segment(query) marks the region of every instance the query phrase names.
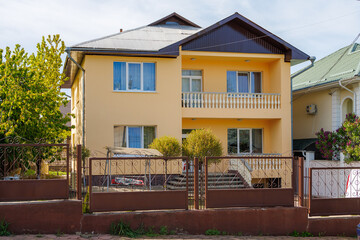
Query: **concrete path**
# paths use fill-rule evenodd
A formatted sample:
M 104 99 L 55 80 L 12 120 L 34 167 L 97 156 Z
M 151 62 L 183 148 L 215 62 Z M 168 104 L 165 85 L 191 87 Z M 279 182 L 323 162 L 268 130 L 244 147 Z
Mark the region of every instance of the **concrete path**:
M 205 239 L 235 240 L 278 240 L 276 239 L 283 240 L 303 240 L 307 239 L 312 240 L 353 240 L 357 238 L 353 237 L 318 237 L 301 237 L 279 236 L 226 236 L 217 236 L 195 235 L 167 235 L 169 236 L 146 237 L 134 238 L 137 239 L 165 239 L 180 240 L 184 239 L 188 240 Z M 0 237 L 1 240 L 31 240 L 35 239 L 40 240 L 63 240 L 67 239 L 74 240 L 84 240 L 88 239 L 93 240 L 102 240 L 125 239 L 135 239 L 133 238 L 128 238 L 109 235 L 101 234 L 103 235 L 46 235 L 38 234 L 36 235 L 15 235 L 7 237 Z

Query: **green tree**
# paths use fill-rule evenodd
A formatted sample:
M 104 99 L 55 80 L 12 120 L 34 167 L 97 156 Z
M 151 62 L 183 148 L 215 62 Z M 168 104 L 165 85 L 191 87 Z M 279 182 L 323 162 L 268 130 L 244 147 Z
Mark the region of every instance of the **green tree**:
M 70 134 L 69 128 L 65 124 L 70 120 L 70 116 L 63 116 L 59 109 L 61 105 L 66 105 L 68 101 L 64 93 L 60 92 L 60 87 L 66 79 L 65 76 L 61 71 L 62 63 L 61 56 L 64 52 L 65 48 L 64 43 L 58 35 L 43 37 L 41 42 L 37 44 L 37 53 L 29 54 L 18 44 L 12 52 L 8 46 L 5 50 L 0 49 L 0 138 L 15 136 L 19 136 L 32 142 L 36 142 L 40 139 L 45 142 L 52 143 L 59 143 L 64 141 Z
M 149 146 L 150 148 L 158 150 L 161 153 L 166 157 L 171 157 L 180 156 L 181 154 L 181 145 L 177 139 L 173 137 L 166 136 L 162 136 L 164 137 L 154 139 L 154 140 Z
M 185 141 L 183 145 L 183 154 L 192 158 L 195 157 L 199 158 L 199 162 L 202 163 L 205 159 L 206 156 L 221 156 L 223 153 L 222 146 L 220 140 L 214 135 L 210 129 L 201 129 L 197 130 L 193 130 L 188 136 Z

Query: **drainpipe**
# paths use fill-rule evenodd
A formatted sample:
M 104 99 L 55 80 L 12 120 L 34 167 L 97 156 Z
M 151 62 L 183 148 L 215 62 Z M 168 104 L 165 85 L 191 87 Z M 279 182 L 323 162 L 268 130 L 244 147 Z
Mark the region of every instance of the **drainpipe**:
M 317 57 L 313 56 L 308 59 L 311 61 L 311 64 L 298 72 L 292 76 L 291 77 L 291 153 L 293 153 L 293 96 L 292 92 L 293 90 L 293 86 L 292 82 L 293 78 L 304 72 L 314 66 L 314 61 L 315 63 L 316 58 Z
M 348 91 L 353 94 L 354 98 L 353 110 L 355 113 L 357 112 L 355 112 L 357 103 L 356 100 L 356 93 L 353 91 L 349 89 L 342 84 L 342 82 L 344 79 L 340 80 L 339 81 L 339 86 L 344 89 Z
M 299 71 L 292 76 L 291 75 L 291 79 L 292 79 L 302 73 L 306 71 L 312 67 L 314 66 L 314 61 L 315 63 L 316 57 L 314 56 L 310 57 L 309 59 L 311 62 L 312 63 L 308 66 Z
M 70 60 L 75 63 L 76 66 L 81 70 L 83 74 L 82 81 L 82 146 L 86 147 L 85 146 L 85 69 L 77 62 L 71 57 L 70 50 L 69 48 L 65 48 L 67 49 L 65 50 Z

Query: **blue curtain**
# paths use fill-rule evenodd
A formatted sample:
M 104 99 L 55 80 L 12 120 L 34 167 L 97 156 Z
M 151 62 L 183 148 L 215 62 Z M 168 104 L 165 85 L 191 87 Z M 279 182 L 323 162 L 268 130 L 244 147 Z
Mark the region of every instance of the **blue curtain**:
M 144 80 L 143 86 L 143 90 L 146 91 L 155 91 L 155 63 L 143 63 L 143 82 Z
M 131 148 L 141 148 L 141 127 L 128 127 L 128 135 L 129 141 L 128 146 Z
M 238 76 L 238 92 L 243 93 L 248 93 L 249 91 L 249 87 L 248 74 L 246 73 L 239 73 Z
M 129 70 L 128 83 L 128 89 L 133 90 L 140 90 L 141 88 L 141 73 L 140 75 L 141 69 L 141 64 L 133 63 L 129 63 L 128 66 Z
M 227 92 L 237 92 L 236 85 L 236 71 L 227 71 Z
M 126 90 L 126 63 L 124 62 L 114 62 L 113 65 L 113 69 L 114 73 L 113 74 L 113 78 L 114 90 Z

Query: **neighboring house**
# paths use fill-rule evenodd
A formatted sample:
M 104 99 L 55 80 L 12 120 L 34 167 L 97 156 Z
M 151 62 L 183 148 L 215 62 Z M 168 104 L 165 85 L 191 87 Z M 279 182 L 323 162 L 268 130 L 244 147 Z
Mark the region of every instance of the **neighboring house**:
M 174 13 L 155 22 L 145 26 L 71 46 L 67 50 L 73 60 L 67 57 L 65 69 L 70 80 L 62 86 L 72 89 L 72 113 L 76 116 L 73 120 L 72 140 L 73 144 L 84 143 L 93 152 L 105 152 L 105 146 L 115 146 L 146 148 L 155 138 L 166 135 L 175 137 L 180 140 L 193 129 L 210 128 L 222 142 L 225 155 L 257 153 L 279 154 L 288 156 L 292 155 L 291 122 L 291 91 L 290 66 L 308 60 L 309 56 L 241 15 L 236 13 L 206 28 L 201 28 L 196 24 Z M 82 94 L 85 83 L 85 95 Z M 80 64 L 85 73 L 79 68 Z
M 313 66 L 300 74 L 294 73 L 292 78 L 293 92 L 293 128 L 294 150 L 315 150 L 316 133 L 322 128 L 328 131 L 334 131 L 340 126 L 348 113 L 353 113 L 360 114 L 360 44 L 355 42 L 354 44 L 344 47 L 333 53 L 315 62 Z M 316 154 L 316 159 L 321 158 L 320 154 Z
M 67 116 L 66 115 L 71 113 L 71 99 L 70 99 L 66 106 L 62 105 L 60 106 L 60 110 L 63 115 L 63 116 Z M 66 125 L 66 126 L 71 127 L 71 122 L 69 121 Z

